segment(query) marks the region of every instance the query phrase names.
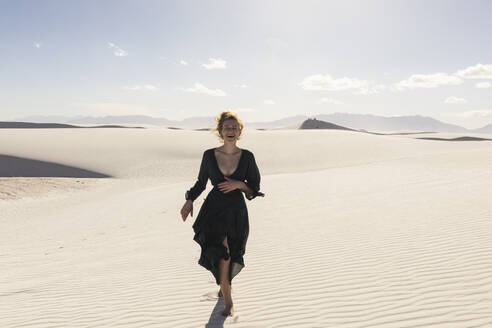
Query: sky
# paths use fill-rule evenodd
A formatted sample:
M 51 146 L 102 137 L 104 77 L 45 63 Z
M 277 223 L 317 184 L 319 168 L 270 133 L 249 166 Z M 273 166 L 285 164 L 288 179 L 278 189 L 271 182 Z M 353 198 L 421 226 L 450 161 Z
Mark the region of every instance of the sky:
M 314 1 L 224 0 L 209 1 L 105 0 L 0 0 L 0 120 L 12 120 L 32 115 L 95 116 L 118 115 L 146 115 L 178 120 L 195 116 L 214 116 L 226 109 L 236 112 L 244 122 L 269 121 L 295 115 L 313 115 L 340 112 L 389 116 L 422 115 L 470 128 L 478 128 L 492 122 L 492 1 L 462 0 L 407 0 Z

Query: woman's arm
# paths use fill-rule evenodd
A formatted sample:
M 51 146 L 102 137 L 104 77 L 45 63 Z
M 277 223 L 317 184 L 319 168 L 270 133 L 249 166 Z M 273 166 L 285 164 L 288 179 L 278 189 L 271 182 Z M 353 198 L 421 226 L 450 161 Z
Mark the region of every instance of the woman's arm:
M 209 177 L 207 164 L 206 151 L 203 154 L 199 172 L 197 180 L 193 187 L 186 191 L 185 196 L 186 200 L 180 212 L 184 222 L 187 217 L 190 212 L 193 217 L 193 202 L 203 191 L 206 187 L 207 182 Z
M 191 213 L 191 217 L 193 217 L 193 201 L 189 200 L 186 200 L 180 212 L 182 217 L 183 221 L 186 221 L 187 216 Z
M 242 181 L 238 181 L 240 182 L 240 186 L 239 189 L 246 193 L 251 194 L 253 193 L 253 191 L 247 184 Z
M 222 182 L 217 185 L 220 191 L 224 193 L 228 193 L 229 192 L 237 189 L 241 190 L 245 192 L 252 192 L 252 191 L 245 182 L 239 180 L 235 180 L 230 178 L 226 176 L 223 177 L 227 180 L 224 182 Z
M 251 200 L 258 196 L 263 197 L 264 193 L 260 192 L 260 182 L 261 178 L 259 170 L 254 157 L 253 153 L 250 153 L 250 159 L 247 171 L 246 178 L 246 190 L 243 189 L 245 193 L 246 199 Z
M 205 190 L 207 182 L 209 177 L 208 172 L 206 153 L 207 153 L 206 150 L 203 154 L 199 172 L 197 180 L 193 187 L 188 190 L 185 195 L 186 200 L 190 200 L 193 201 Z

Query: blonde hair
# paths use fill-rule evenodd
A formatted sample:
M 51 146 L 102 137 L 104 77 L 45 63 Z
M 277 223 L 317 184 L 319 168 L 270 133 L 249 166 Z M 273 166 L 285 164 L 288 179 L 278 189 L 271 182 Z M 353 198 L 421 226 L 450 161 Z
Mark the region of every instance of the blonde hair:
M 234 120 L 237 122 L 239 130 L 239 135 L 237 139 L 239 140 L 243 129 L 243 124 L 242 122 L 236 114 L 231 111 L 224 111 L 219 114 L 219 116 L 215 118 L 217 124 L 216 125 L 212 130 L 218 137 L 221 141 L 225 141 L 224 140 L 220 133 L 226 120 Z

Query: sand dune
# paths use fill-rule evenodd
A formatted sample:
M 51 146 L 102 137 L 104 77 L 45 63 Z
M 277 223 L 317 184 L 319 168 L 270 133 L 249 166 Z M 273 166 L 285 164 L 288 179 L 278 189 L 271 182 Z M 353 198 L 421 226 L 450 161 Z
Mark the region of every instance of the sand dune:
M 37 129 L 41 128 L 45 129 L 64 128 L 143 128 L 141 127 L 134 127 L 118 125 L 110 125 L 88 126 L 78 126 L 69 124 L 57 123 L 44 123 L 22 122 L 0 122 L 0 128 L 15 129 Z
M 0 177 L 62 177 L 85 178 L 107 178 L 111 176 L 105 174 L 70 166 L 54 163 L 13 156 L 3 155 L 0 154 Z
M 402 131 L 385 133 L 368 131 L 364 129 L 355 130 L 342 126 L 334 124 L 333 123 L 315 119 L 307 119 L 297 126 L 294 127 L 297 129 L 322 129 L 341 130 L 354 131 L 358 132 L 371 134 L 376 135 L 409 135 L 422 134 L 437 133 L 435 132 L 426 132 L 418 131 L 408 132 Z M 451 140 L 472 140 L 476 141 L 483 140 L 488 140 L 483 138 L 469 137 L 460 137 Z M 447 140 L 449 139 L 431 138 L 427 137 L 425 138 L 421 138 L 419 139 L 438 140 Z M 285 127 L 288 128 L 293 128 L 291 127 Z
M 492 140 L 492 139 L 485 138 L 471 137 L 465 136 L 461 136 L 463 137 L 449 138 L 433 138 L 429 137 L 419 138 L 418 139 L 430 140 L 445 141 L 483 141 Z
M 0 153 L 56 163 L 107 174 L 115 178 L 78 180 L 95 181 L 94 185 L 74 190 L 0 201 L 0 327 L 387 327 L 490 327 L 492 323 L 492 206 L 490 202 L 492 178 L 492 144 L 480 142 L 427 142 L 408 136 L 382 136 L 334 130 L 262 131 L 247 130 L 238 146 L 253 150 L 263 175 L 261 187 L 268 196 L 248 202 L 251 228 L 245 258 L 246 266 L 233 282 L 233 294 L 236 310 L 235 316 L 225 319 L 220 316 L 222 301 L 216 297 L 218 289 L 211 274 L 198 265 L 199 247 L 192 239 L 192 217 L 183 223 L 178 214 L 186 190 L 195 181 L 202 150 L 218 145 L 210 132 L 160 129 L 130 130 L 47 130 L 42 131 L 0 131 L 0 140 L 13 140 L 8 144 L 0 144 Z M 196 214 L 211 184 L 195 203 Z M 444 138 L 460 137 L 452 134 L 432 134 Z M 33 186 L 46 178 L 30 178 Z
M 308 119 L 304 121 L 303 121 L 299 127 L 299 129 L 326 129 L 345 130 L 354 131 L 354 130 L 328 122 L 327 122 L 320 120 L 312 119 Z

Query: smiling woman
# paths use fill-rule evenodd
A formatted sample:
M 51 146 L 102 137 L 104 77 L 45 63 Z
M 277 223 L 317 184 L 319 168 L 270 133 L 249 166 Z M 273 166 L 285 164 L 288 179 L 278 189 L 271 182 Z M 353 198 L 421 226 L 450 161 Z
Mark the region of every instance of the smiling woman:
M 241 149 L 236 146 L 236 142 L 240 138 L 243 126 L 238 117 L 230 111 L 221 113 L 217 120 L 217 125 L 215 129 L 224 145 L 220 147 L 206 150 L 203 155 L 198 178 L 194 186 L 185 193 L 186 201 L 180 213 L 184 222 L 189 214 L 193 215 L 193 202 L 204 190 L 209 178 L 214 186 L 207 196 L 193 225 L 195 234 L 194 239 L 201 247 L 201 255 L 198 263 L 213 273 L 217 285 L 220 285 L 219 297 L 224 296 L 225 306 L 223 316 L 233 315 L 233 303 L 231 293 L 231 282 L 244 266 L 243 257 L 249 232 L 249 226 L 248 213 L 243 193 L 249 201 L 258 196 L 265 196 L 260 191 L 260 174 L 253 153 L 245 149 Z

